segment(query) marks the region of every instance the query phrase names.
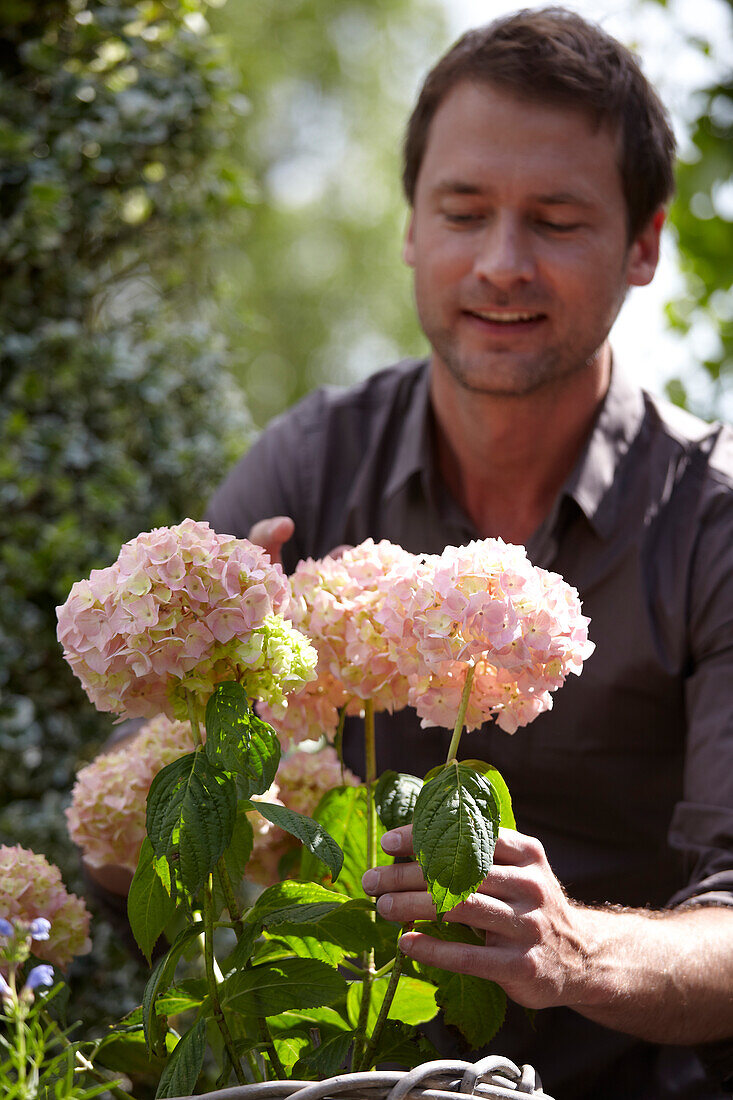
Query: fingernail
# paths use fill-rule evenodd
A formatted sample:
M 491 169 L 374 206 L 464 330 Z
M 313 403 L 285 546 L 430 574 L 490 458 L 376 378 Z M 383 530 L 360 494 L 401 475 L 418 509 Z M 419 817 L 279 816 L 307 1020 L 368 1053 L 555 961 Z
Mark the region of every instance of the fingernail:
M 393 907 L 393 899 L 391 895 L 387 894 L 378 899 L 377 908 L 380 914 L 386 917 L 391 911 Z
M 370 893 L 376 889 L 379 881 L 379 873 L 374 869 L 369 869 L 362 875 L 362 886 L 366 893 Z
M 382 838 L 381 845 L 385 852 L 390 853 L 398 851 L 400 847 L 400 836 L 395 832 L 386 832 Z

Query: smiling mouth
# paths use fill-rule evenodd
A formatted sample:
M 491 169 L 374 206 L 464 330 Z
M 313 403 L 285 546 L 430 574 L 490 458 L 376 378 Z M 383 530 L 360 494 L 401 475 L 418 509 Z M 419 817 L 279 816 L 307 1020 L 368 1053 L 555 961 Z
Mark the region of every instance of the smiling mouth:
M 504 311 L 482 310 L 466 310 L 468 314 L 481 320 L 496 324 L 500 324 L 513 325 L 522 323 L 535 322 L 543 320 L 545 315 L 541 313 L 525 311 Z

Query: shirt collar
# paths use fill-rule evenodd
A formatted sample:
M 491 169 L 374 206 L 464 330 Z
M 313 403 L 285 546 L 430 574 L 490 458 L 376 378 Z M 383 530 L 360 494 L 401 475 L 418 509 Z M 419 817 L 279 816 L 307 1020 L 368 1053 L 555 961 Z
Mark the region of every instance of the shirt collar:
M 597 534 L 605 538 L 613 529 L 623 489 L 618 471 L 641 427 L 644 416 L 644 398 L 641 390 L 633 385 L 614 360 L 609 386 L 584 449 L 560 493 L 576 502 Z M 431 472 L 433 468 L 432 444 L 433 438 L 429 391 L 429 367 L 426 359 L 415 379 L 413 396 L 403 421 L 391 471 L 384 490 L 385 497 L 393 497 L 414 474 L 420 474 L 428 491 Z
M 563 487 L 563 493 L 575 500 L 598 535 L 605 538 L 612 532 L 623 493 L 623 483 L 619 471 L 640 431 L 644 417 L 645 405 L 642 391 L 635 387 L 614 361 L 609 387 L 588 440 L 578 461 Z
M 424 360 L 419 363 L 420 368 L 416 376 L 409 406 L 402 422 L 391 470 L 384 489 L 384 496 L 388 498 L 399 492 L 413 475 L 419 474 L 428 479 L 432 468 L 432 416 L 429 397 L 429 380 L 430 376 L 428 360 Z

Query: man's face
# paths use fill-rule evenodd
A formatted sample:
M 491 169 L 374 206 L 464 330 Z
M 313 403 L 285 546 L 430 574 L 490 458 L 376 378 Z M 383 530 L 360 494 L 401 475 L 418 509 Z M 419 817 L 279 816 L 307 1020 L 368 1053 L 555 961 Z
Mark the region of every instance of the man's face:
M 627 237 L 626 210 L 618 164 L 618 140 L 607 128 L 595 128 L 585 113 L 562 107 L 526 102 L 490 85 L 461 82 L 447 94 L 432 122 L 416 187 L 414 207 L 405 245 L 405 261 L 414 268 L 416 301 L 421 324 L 433 348 L 434 369 L 443 370 L 464 388 L 483 393 L 523 395 L 581 368 L 595 359 L 619 310 L 628 287 L 650 281 L 656 264 L 661 216 L 630 246 Z

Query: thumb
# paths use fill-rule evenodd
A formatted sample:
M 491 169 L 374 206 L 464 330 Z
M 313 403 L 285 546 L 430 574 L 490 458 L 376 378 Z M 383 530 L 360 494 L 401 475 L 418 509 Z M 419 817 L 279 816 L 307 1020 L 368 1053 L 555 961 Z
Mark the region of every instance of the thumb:
M 249 533 L 248 537 L 250 541 L 264 548 L 268 552 L 273 563 L 281 563 L 281 548 L 292 537 L 294 530 L 294 521 L 288 516 L 277 516 L 261 520 L 254 524 Z

